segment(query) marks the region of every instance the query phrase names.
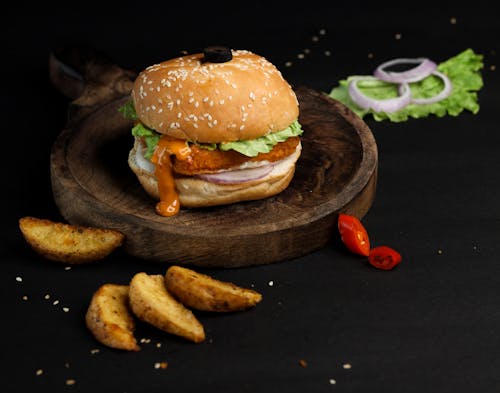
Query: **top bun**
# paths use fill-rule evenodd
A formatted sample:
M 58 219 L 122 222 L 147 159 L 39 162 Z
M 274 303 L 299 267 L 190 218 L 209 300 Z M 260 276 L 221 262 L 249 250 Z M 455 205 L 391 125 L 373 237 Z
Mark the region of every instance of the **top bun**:
M 214 63 L 206 61 L 201 53 L 175 58 L 149 67 L 142 71 L 135 80 L 132 95 L 137 115 L 142 123 L 160 133 L 174 137 L 202 143 L 214 143 L 253 139 L 268 133 L 285 129 L 298 118 L 299 110 L 297 98 L 293 90 L 275 66 L 264 58 L 245 50 L 232 50 L 232 60 L 226 62 Z

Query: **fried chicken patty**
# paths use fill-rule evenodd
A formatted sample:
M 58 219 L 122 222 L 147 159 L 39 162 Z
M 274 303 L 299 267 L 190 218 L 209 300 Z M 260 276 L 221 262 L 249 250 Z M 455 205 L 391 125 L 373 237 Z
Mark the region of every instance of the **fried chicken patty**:
M 263 161 L 276 162 L 292 154 L 296 149 L 300 141 L 300 137 L 289 137 L 286 141 L 278 143 L 269 153 L 260 153 L 255 157 L 248 157 L 234 150 L 224 151 L 203 149 L 196 145 L 191 145 L 191 154 L 185 159 L 180 159 L 176 157 L 172 157 L 174 171 L 180 174 L 187 175 L 216 172 L 225 169 L 237 167 L 246 162 L 254 162 Z

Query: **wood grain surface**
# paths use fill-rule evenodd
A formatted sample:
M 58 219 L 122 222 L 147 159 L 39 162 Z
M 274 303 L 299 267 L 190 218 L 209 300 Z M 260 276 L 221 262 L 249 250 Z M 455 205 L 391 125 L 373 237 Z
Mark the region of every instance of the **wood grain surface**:
M 126 235 L 125 251 L 136 258 L 185 265 L 230 268 L 279 262 L 304 255 L 327 245 L 336 231 L 337 216 L 340 211 L 362 217 L 367 213 L 375 197 L 378 161 L 376 144 L 369 127 L 346 107 L 325 94 L 306 87 L 298 87 L 296 91 L 300 105 L 300 122 L 305 130 L 302 137 L 303 151 L 297 163 L 295 175 L 289 187 L 278 195 L 262 200 L 209 208 L 184 209 L 176 216 L 167 218 L 157 215 L 154 208 L 156 202 L 147 195 L 127 165 L 127 156 L 132 147 L 131 124 L 117 110 L 129 97 L 106 99 L 102 105 L 93 104 L 93 109 L 69 122 L 54 143 L 51 156 L 51 176 L 54 198 L 64 218 L 71 223 L 118 229 Z

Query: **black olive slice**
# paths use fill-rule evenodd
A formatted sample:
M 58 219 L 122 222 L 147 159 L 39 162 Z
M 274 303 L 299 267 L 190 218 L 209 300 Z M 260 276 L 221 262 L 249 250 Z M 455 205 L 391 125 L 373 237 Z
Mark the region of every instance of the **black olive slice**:
M 210 46 L 205 48 L 204 48 L 203 52 L 204 56 L 204 61 L 208 62 L 217 63 L 229 62 L 232 58 L 232 54 L 231 49 L 223 46 Z

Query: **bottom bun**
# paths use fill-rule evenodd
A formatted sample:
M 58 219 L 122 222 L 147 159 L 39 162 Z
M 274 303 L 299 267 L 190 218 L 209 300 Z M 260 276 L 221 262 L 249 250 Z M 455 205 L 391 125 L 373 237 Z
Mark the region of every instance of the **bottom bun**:
M 179 197 L 181 207 L 191 208 L 196 207 L 204 207 L 221 205 L 244 201 L 263 199 L 278 194 L 287 188 L 293 177 L 295 170 L 295 164 L 301 154 L 301 147 L 300 142 L 295 152 L 291 155 L 275 163 L 271 172 L 262 178 L 236 184 L 221 184 L 207 181 L 194 176 L 174 178 Z M 128 164 L 147 193 L 152 197 L 159 201 L 158 183 L 154 173 L 138 165 L 137 161 L 138 149 L 137 142 L 129 153 Z

